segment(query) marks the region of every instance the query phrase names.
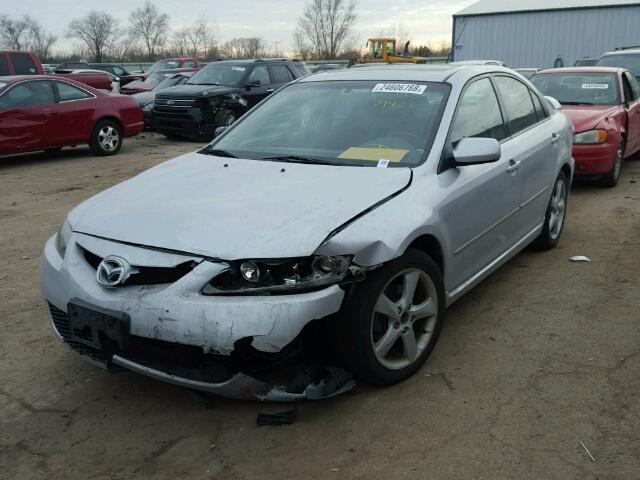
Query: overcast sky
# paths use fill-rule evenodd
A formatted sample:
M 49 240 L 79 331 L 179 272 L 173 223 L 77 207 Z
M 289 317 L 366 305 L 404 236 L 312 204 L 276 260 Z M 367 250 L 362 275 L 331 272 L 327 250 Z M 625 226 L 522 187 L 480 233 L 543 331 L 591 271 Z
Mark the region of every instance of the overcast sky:
M 221 41 L 243 36 L 257 36 L 271 42 L 278 42 L 281 50 L 288 50 L 293 30 L 305 4 L 305 0 L 245 0 L 241 1 L 153 0 L 158 8 L 170 15 L 173 29 L 189 23 L 200 14 L 204 14 L 219 26 Z M 357 37 L 363 42 L 370 36 L 376 36 L 384 29 L 388 35 L 395 25 L 401 25 L 407 30 L 414 45 L 451 39 L 451 14 L 475 2 L 472 0 L 403 0 L 359 0 L 358 5 L 358 19 L 356 30 Z M 120 19 L 122 27 L 126 26 L 129 11 L 143 4 L 145 0 L 110 0 L 106 1 L 88 0 L 21 0 L 17 1 L 3 0 L 1 13 L 16 16 L 27 14 L 32 16 L 60 38 L 54 49 L 64 49 L 70 45 L 70 40 L 64 38 L 66 27 L 70 19 L 82 16 L 92 9 L 107 10 Z

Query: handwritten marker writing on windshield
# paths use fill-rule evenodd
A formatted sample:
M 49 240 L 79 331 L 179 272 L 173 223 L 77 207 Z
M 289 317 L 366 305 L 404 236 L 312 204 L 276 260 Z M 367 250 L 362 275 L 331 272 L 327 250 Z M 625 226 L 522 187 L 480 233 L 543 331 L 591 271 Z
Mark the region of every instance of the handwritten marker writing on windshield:
M 380 168 L 387 168 L 390 162 L 390 160 L 386 159 L 380 159 L 378 162 L 377 167 Z

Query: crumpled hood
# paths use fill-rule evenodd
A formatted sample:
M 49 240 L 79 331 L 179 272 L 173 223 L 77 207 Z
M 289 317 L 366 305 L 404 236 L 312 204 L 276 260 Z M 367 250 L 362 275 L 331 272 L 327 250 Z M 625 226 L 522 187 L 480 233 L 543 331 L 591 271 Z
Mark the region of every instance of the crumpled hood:
M 177 98 L 181 96 L 190 97 L 198 96 L 203 97 L 213 97 L 235 92 L 239 92 L 239 88 L 213 85 L 199 85 L 183 84 L 172 87 L 163 90 L 160 95 L 166 97 Z
M 312 254 L 329 233 L 373 205 L 405 188 L 411 180 L 411 170 L 407 168 L 382 169 L 378 168 L 296 164 L 215 157 L 197 153 L 190 153 L 157 166 L 103 192 L 82 203 L 71 212 L 69 218 L 74 231 L 125 242 L 230 260 L 249 258 L 274 258 L 304 256 Z
M 569 117 L 577 133 L 593 129 L 606 117 L 616 114 L 622 107 L 617 105 L 613 106 L 609 105 L 601 106 L 563 105 L 562 109 Z

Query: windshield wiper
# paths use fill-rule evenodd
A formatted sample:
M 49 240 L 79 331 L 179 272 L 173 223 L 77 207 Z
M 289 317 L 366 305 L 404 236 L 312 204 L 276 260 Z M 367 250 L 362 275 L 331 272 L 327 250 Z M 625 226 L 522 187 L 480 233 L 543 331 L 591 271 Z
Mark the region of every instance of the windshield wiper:
M 225 150 L 221 149 L 206 149 L 205 148 L 204 153 L 215 156 L 231 158 L 238 158 L 237 156 Z
M 592 106 L 595 104 L 593 103 L 586 102 L 568 101 L 560 101 L 559 103 L 563 104 L 564 105 L 583 105 Z
M 343 164 L 338 162 L 334 162 L 305 156 L 297 155 L 279 155 L 281 156 L 262 157 L 261 160 L 267 160 L 284 162 L 291 163 L 314 164 L 328 165 L 341 166 L 346 166 Z

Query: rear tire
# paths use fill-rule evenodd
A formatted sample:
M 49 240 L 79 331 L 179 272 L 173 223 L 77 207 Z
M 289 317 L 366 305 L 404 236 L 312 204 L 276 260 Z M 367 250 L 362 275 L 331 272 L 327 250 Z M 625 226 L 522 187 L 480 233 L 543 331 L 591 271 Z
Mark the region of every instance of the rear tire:
M 431 353 L 438 339 L 443 324 L 445 297 L 442 275 L 436 263 L 427 255 L 419 250 L 409 249 L 404 255 L 369 273 L 365 281 L 354 285 L 350 295 L 345 304 L 338 325 L 339 348 L 346 367 L 359 379 L 370 384 L 384 386 L 395 384 L 406 379 L 418 370 Z
M 545 217 L 544 225 L 541 233 L 531 244 L 532 247 L 539 250 L 548 250 L 554 248 L 560 240 L 564 227 L 566 216 L 566 211 L 568 198 L 569 184 L 566 174 L 561 171 L 555 182 Z
M 616 153 L 616 157 L 611 171 L 600 180 L 600 185 L 610 188 L 614 187 L 618 184 L 620 177 L 622 166 L 624 161 L 625 147 L 625 142 L 621 141 L 619 145 L 618 149 Z
M 121 148 L 122 144 L 122 131 L 120 126 L 114 120 L 101 120 L 95 125 L 89 144 L 90 148 L 94 155 L 99 156 L 109 156 L 117 154 Z

